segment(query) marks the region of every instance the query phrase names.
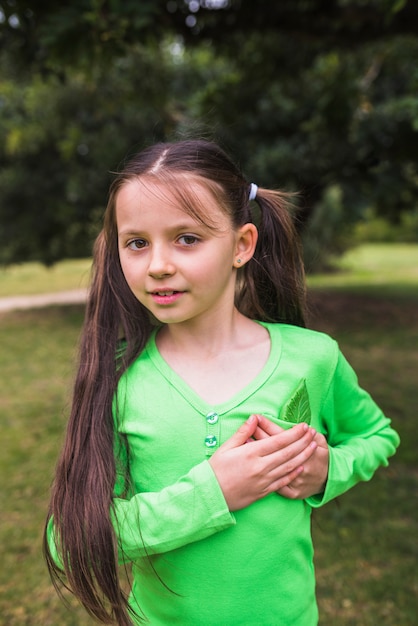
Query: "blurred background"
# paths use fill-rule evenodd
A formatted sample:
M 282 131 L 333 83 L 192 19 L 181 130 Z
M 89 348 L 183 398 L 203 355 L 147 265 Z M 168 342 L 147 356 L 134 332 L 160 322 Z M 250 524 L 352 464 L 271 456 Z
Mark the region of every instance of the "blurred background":
M 0 220 L 0 260 L 7 263 L 38 259 L 49 264 L 62 258 L 87 256 L 103 210 L 111 170 L 117 169 L 126 155 L 156 141 L 194 136 L 213 137 L 236 156 L 248 177 L 260 185 L 299 190 L 308 268 L 313 269 L 324 263 L 328 252 L 341 251 L 356 236 L 408 241 L 418 241 L 418 97 L 418 2 L 403 0 L 206 0 L 78 0 L 59 4 L 51 0 L 1 0 L 0 5 Z
M 0 0 L 0 298 L 87 287 L 92 243 L 98 231 L 113 173 L 130 154 L 156 141 L 201 137 L 217 140 L 237 160 L 249 180 L 261 185 L 299 192 L 298 220 L 309 278 L 310 325 L 335 336 L 365 385 L 393 421 L 404 443 L 388 469 L 315 514 L 314 527 L 321 625 L 412 626 L 418 621 L 417 532 L 418 461 L 417 457 L 418 291 L 418 2 L 411 0 L 81 0 L 59 3 L 49 0 Z M 55 462 L 65 427 L 77 342 L 83 316 L 83 304 L 0 312 L 0 423 L 2 439 L 0 505 L 0 543 L 4 552 L 0 577 L 0 625 L 5 626 L 86 626 L 92 623 L 73 603 L 69 612 L 54 595 L 42 561 L 40 539 Z

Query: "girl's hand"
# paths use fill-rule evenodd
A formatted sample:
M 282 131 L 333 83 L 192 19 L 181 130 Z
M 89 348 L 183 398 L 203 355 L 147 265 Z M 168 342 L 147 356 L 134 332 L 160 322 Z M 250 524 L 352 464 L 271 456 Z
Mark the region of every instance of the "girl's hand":
M 238 510 L 243 508 L 273 492 L 277 492 L 289 486 L 301 473 L 305 464 L 315 451 L 317 444 L 314 440 L 315 431 L 306 424 L 298 424 L 294 428 L 269 435 L 247 443 L 250 438 L 254 436 L 259 427 L 257 416 L 251 416 L 230 439 L 225 442 L 213 455 L 209 461 L 220 485 L 230 511 Z
M 303 471 L 298 474 L 291 482 L 276 491 L 281 495 L 290 499 L 304 499 L 313 495 L 323 492 L 327 481 L 329 456 L 328 445 L 325 437 L 320 433 L 315 434 L 314 441 L 317 445 L 315 452 L 303 465 Z M 253 436 L 258 440 L 273 436 L 275 436 L 284 430 L 263 416 L 258 416 L 258 427 Z

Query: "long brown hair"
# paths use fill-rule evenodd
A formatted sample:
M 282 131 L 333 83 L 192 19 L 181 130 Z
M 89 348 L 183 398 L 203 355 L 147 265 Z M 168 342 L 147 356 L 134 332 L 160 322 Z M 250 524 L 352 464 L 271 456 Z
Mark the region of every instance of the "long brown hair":
M 176 193 L 185 211 L 209 225 L 211 221 L 197 199 L 191 196 L 187 181 L 192 176 L 204 183 L 230 218 L 234 229 L 248 222 L 256 223 L 259 235 L 254 257 L 238 271 L 236 306 L 244 314 L 253 319 L 304 326 L 305 291 L 303 266 L 300 248 L 289 205 L 290 196 L 285 193 L 259 188 L 254 205 L 249 202 L 249 184 L 238 168 L 218 145 L 201 139 L 174 143 L 161 143 L 146 149 L 134 157 L 112 183 L 102 231 L 99 235 L 94 248 L 92 281 L 80 345 L 79 366 L 75 382 L 72 407 L 63 448 L 56 470 L 47 522 L 53 518 L 55 540 L 61 561 L 59 566 L 52 556 L 45 530 L 44 550 L 50 574 L 58 589 L 62 582 L 77 596 L 90 614 L 103 623 L 127 626 L 131 624 L 132 614 L 118 576 L 117 543 L 110 517 L 116 477 L 115 449 L 117 433 L 117 416 L 112 415 L 112 403 L 120 376 L 143 349 L 151 333 L 152 325 L 147 311 L 132 294 L 125 280 L 119 261 L 115 204 L 118 191 L 127 182 L 140 176 L 170 185 L 170 193 Z M 124 340 L 124 351 L 117 350 L 121 336 Z

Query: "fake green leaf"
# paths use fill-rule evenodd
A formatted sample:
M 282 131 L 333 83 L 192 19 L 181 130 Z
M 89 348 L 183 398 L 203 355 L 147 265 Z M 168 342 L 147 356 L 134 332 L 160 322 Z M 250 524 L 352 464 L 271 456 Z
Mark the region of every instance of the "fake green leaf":
M 311 419 L 311 412 L 308 393 L 305 379 L 303 379 L 296 390 L 296 391 L 286 403 L 282 411 L 281 419 L 289 422 L 298 423 L 304 422 L 310 425 Z

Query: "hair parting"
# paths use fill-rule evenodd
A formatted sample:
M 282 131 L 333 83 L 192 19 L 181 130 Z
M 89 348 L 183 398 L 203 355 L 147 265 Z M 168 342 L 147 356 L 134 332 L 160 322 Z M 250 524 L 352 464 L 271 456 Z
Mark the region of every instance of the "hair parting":
M 79 350 L 79 363 L 74 385 L 72 405 L 64 443 L 57 466 L 44 538 L 44 550 L 49 571 L 57 589 L 62 584 L 75 594 L 90 614 L 102 623 L 128 626 L 143 619 L 141 615 L 133 614 L 119 580 L 117 539 L 111 516 L 117 470 L 114 446 L 126 444 L 118 439 L 118 411 L 114 409 L 114 399 L 120 377 L 143 349 L 152 331 L 153 324 L 147 311 L 137 300 L 127 285 L 120 265 L 115 207 L 118 192 L 127 182 L 137 179 L 157 183 L 159 189 L 167 188 L 187 213 L 211 227 L 217 228 L 192 190 L 191 177 L 206 186 L 236 228 L 253 221 L 258 226 L 259 236 L 254 257 L 237 271 L 236 307 L 246 316 L 263 321 L 281 322 L 303 326 L 305 301 L 303 264 L 297 236 L 289 208 L 291 195 L 259 188 L 255 200 L 259 214 L 254 221 L 250 211 L 249 184 L 240 171 L 218 145 L 206 141 L 190 140 L 151 146 L 132 159 L 112 183 L 102 231 L 97 238 L 94 249 L 92 279 Z M 48 539 L 51 523 L 59 557 L 57 562 Z

